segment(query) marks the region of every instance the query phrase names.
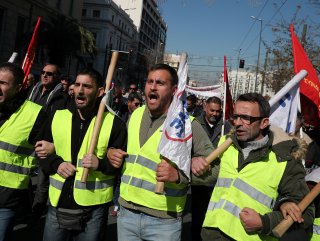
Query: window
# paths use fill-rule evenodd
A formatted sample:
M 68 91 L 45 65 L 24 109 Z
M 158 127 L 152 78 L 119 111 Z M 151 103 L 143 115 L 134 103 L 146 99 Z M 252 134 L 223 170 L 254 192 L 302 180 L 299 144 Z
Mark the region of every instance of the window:
M 23 38 L 25 31 L 25 25 L 26 19 L 24 17 L 20 16 L 18 16 L 17 21 L 16 33 L 15 46 L 15 50 L 20 54 L 22 50 L 23 42 Z
M 82 9 L 82 17 L 86 17 L 87 13 L 87 9 Z
M 93 10 L 93 17 L 95 18 L 99 18 L 100 16 L 100 10 Z

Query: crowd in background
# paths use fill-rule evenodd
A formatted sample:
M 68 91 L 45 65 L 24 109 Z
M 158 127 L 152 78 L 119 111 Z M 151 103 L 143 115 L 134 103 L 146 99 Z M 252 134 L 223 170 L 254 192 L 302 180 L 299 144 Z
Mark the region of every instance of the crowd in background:
M 132 235 L 139 230 L 145 231 L 141 240 L 173 240 L 178 240 L 181 235 L 181 222 L 187 189 L 191 186 L 192 206 L 192 240 L 217 240 L 211 237 L 216 237 L 222 240 L 234 240 L 234 235 L 243 241 L 248 232 L 256 232 L 255 235 L 269 235 L 274 221 L 279 219 L 280 212 L 290 214 L 290 210 L 305 193 L 304 185 L 298 195 L 296 192 L 297 185 L 285 193 L 284 180 L 292 179 L 281 162 L 270 164 L 274 170 L 281 167 L 283 172 L 273 184 L 279 187 L 278 193 L 283 199 L 278 204 L 277 217 L 256 214 L 260 211 L 266 213 L 254 200 L 250 200 L 258 211 L 246 210 L 239 212 L 241 222 L 230 217 L 226 221 L 244 225 L 246 232 L 238 233 L 240 226 L 235 225 L 233 229 L 227 231 L 213 220 L 214 215 L 221 217 L 224 215 L 211 205 L 224 195 L 227 200 L 233 200 L 230 195 L 218 193 L 217 188 L 229 188 L 221 181 L 233 177 L 226 171 L 229 167 L 222 163 L 220 173 L 215 171 L 221 165 L 204 163 L 204 157 L 220 144 L 222 133 L 228 134 L 235 127 L 237 132 L 232 134 L 235 147 L 231 155 L 239 153 L 239 171 L 251 165 L 248 160 L 254 163 L 272 150 L 278 158 L 280 151 L 289 149 L 288 141 L 294 137 L 302 140 L 306 148 L 306 156 L 300 161 L 308 174 L 320 167 L 320 130 L 312 128 L 304 123 L 302 115 L 298 114 L 295 133 L 276 143 L 268 143 L 277 138 L 270 133 L 268 120 L 269 110 L 263 97 L 255 93 L 250 93 L 239 97 L 235 104 L 236 111 L 230 121 L 223 121 L 223 102 L 218 96 L 201 99 L 192 94 L 187 96 L 185 105 L 192 122 L 193 137 L 192 150 L 192 175 L 196 182 L 192 182 L 173 165 L 161 159 L 159 155 L 154 155 L 160 136 L 159 129 L 164 120 L 178 81 L 176 72 L 167 65 L 156 65 L 149 71 L 145 89 L 141 90 L 134 81 L 125 86 L 118 80 L 113 81 L 108 104 L 111 109 L 105 113 L 98 142 L 98 147 L 95 155 L 86 154 L 86 150 L 92 130 L 99 102 L 104 94 L 102 75 L 91 69 L 80 71 L 75 79 L 62 74 L 59 67 L 54 64 L 45 64 L 42 69 L 40 79 L 36 79 L 34 74 L 28 74 L 26 88 L 21 92 L 17 89 L 11 92 L 12 96 L 1 105 L 0 123 L 11 132 L 11 127 L 5 124 L 14 113 L 30 132 L 21 134 L 29 144 L 23 147 L 30 149 L 33 144 L 37 155 L 37 165 L 24 166 L 25 170 L 32 167 L 32 176 L 38 177 L 36 190 L 30 189 L 24 184 L 1 184 L 0 189 L 3 200 L 0 204 L 0 215 L 14 207 L 14 216 L 31 208 L 31 226 L 37 222 L 42 215 L 46 214 L 47 218 L 43 240 L 69 240 L 72 236 L 77 240 L 99 239 L 100 234 L 99 230 L 92 234 L 86 234 L 85 227 L 90 227 L 94 231 L 105 224 L 106 202 L 113 202 L 114 207 L 109 215 L 118 217 L 119 222 L 118 233 L 119 240 L 135 240 Z M 89 179 L 96 178 L 100 180 L 91 187 L 92 193 L 86 191 L 79 181 L 79 174 L 76 168 L 88 168 L 92 170 Z M 0 75 L 9 72 L 14 86 L 21 86 L 21 74 L 9 64 L 0 66 Z M 167 193 L 163 196 L 151 194 L 151 178 L 168 182 Z M 297 227 L 291 231 L 297 240 L 306 240 L 308 227 Z M 127 220 L 146 222 L 146 227 L 131 227 Z M 20 189 L 34 191 L 35 195 L 27 201 Z M 213 179 L 209 183 L 196 179 L 209 172 Z M 248 217 L 253 217 L 254 221 L 262 220 L 258 229 L 252 228 Z M 303 216 L 308 224 L 311 219 L 312 206 Z M 320 217 L 320 202 L 315 204 L 316 218 Z M 296 174 L 297 182 L 301 180 L 301 169 L 291 172 Z M 10 149 L 17 159 L 22 161 L 21 153 Z M 26 123 L 22 121 L 31 111 L 34 116 Z M 11 232 L 3 234 L 2 240 L 11 240 Z M 80 223 L 73 223 L 72 215 L 80 216 Z M 14 225 L 11 219 L 0 230 Z M 166 231 L 156 233 L 156 226 L 163 227 Z M 285 147 L 281 147 L 279 153 L 276 146 L 285 142 Z M 270 148 L 267 152 L 261 153 L 256 150 Z M 289 147 L 299 149 L 298 142 Z M 308 185 L 313 187 L 316 181 L 310 180 Z M 271 129 L 275 136 L 281 130 Z M 281 240 L 294 240 L 290 235 Z M 237 197 L 237 190 L 228 190 Z M 251 177 L 242 177 L 248 182 L 252 181 Z M 264 181 L 256 177 L 257 185 Z M 2 140 L 10 142 L 10 138 L 6 136 Z M 284 196 L 287 194 L 297 194 L 295 197 Z M 301 217 L 297 217 L 297 222 L 302 222 Z M 45 123 L 43 127 L 38 126 L 40 122 Z M 245 133 L 251 137 L 245 140 Z M 64 148 L 70 145 L 71 151 Z M 34 161 L 30 154 L 30 163 Z M 269 195 L 276 195 L 269 190 Z M 19 79 L 18 85 L 13 82 Z M 252 115 L 241 113 L 246 111 Z M 260 175 L 268 178 L 267 174 Z

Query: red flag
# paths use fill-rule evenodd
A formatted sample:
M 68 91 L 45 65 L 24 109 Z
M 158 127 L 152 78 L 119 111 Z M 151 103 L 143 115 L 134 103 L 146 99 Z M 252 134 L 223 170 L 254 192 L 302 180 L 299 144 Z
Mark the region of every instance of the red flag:
M 232 116 L 233 112 L 233 103 L 231 93 L 229 88 L 228 77 L 226 63 L 226 56 L 224 56 L 224 120 L 229 120 L 231 114 Z
M 294 71 L 296 75 L 300 70 L 304 69 L 309 73 L 300 83 L 300 94 L 301 110 L 305 123 L 314 126 L 320 126 L 320 100 L 319 96 L 320 92 L 319 93 L 320 87 L 319 80 L 316 72 L 313 66 L 300 43 L 294 32 L 293 26 L 291 23 L 290 28 L 292 40 L 292 45 L 294 61 Z
M 23 83 L 23 85 L 25 85 L 28 74 L 29 75 L 35 56 L 36 52 L 36 48 L 38 44 L 39 38 L 39 27 L 41 19 L 41 17 L 38 17 L 38 19 L 33 33 L 32 38 L 28 47 L 27 54 L 26 52 L 25 58 L 23 63 L 22 68 L 24 72 L 25 76 Z

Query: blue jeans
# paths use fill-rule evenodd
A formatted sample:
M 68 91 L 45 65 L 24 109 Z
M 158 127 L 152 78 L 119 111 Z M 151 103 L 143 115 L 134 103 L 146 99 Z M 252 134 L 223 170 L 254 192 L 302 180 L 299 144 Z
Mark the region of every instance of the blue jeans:
M 181 218 L 173 219 L 169 219 L 159 218 L 147 215 L 143 213 L 136 213 L 129 210 L 121 206 L 120 209 L 120 213 L 117 220 L 117 230 L 118 240 L 137 241 L 181 241 L 182 219 Z
M 97 208 L 92 211 L 92 216 L 88 221 L 84 230 L 85 231 L 76 231 L 64 229 L 59 227 L 59 225 L 56 214 L 57 214 L 57 209 L 49 205 L 44 231 L 43 241 L 63 241 L 68 240 L 72 237 L 74 241 L 89 241 L 87 240 L 94 241 L 99 240 L 99 235 L 102 230 L 105 223 L 106 214 L 107 210 L 106 205 L 101 205 L 103 206 Z
M 7 241 L 12 240 L 12 235 L 14 224 L 15 213 L 13 210 L 6 208 L 0 208 L 0 241 Z

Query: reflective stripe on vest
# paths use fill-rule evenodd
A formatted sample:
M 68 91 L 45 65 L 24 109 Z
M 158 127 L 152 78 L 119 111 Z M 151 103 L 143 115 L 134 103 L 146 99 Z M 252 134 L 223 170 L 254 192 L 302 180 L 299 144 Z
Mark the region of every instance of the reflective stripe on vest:
M 145 105 L 134 111 L 130 119 L 128 126 L 128 144 L 127 151 L 128 155 L 124 163 L 123 171 L 121 181 L 120 196 L 127 201 L 139 205 L 161 211 L 182 212 L 185 204 L 187 191 L 187 185 L 172 183 L 165 183 L 164 191 L 164 195 L 159 195 L 154 193 L 156 181 L 156 170 L 157 166 L 161 161 L 160 155 L 157 150 L 161 135 L 160 128 L 148 139 L 144 145 L 140 147 L 140 126 L 145 109 Z
M 3 150 L 14 153 L 19 155 L 23 155 L 26 156 L 35 157 L 35 152 L 33 147 L 31 148 L 24 147 L 18 146 L 8 143 L 1 141 L 0 142 L 0 149 Z
M 314 219 L 313 228 L 313 233 L 312 233 L 310 241 L 320 241 L 320 218 L 316 218 Z
M 78 155 L 77 170 L 74 183 L 74 188 L 73 193 L 76 203 L 83 206 L 88 206 L 106 203 L 111 201 L 113 194 L 114 176 L 106 175 L 99 171 L 94 171 L 90 169 L 88 179 L 86 183 L 80 182 L 83 170 L 82 161 L 82 157 L 86 154 L 89 147 L 95 121 L 95 117 L 91 121 L 81 145 Z M 71 162 L 71 141 L 72 119 L 72 113 L 68 110 L 60 110 L 55 113 L 52 124 L 52 133 L 57 155 L 61 156 L 65 162 Z M 107 149 L 112 126 L 113 125 L 114 115 L 109 113 L 104 113 L 104 117 L 101 128 L 99 137 L 94 154 L 100 159 L 104 159 L 106 154 Z M 49 195 L 51 204 L 55 207 L 57 206 L 65 180 L 65 179 L 56 174 L 50 176 L 50 180 Z
M 275 205 L 275 200 L 274 200 L 268 196 L 261 192 L 256 189 L 238 178 L 235 178 L 237 179 L 233 182 L 233 186 L 238 189 L 242 192 L 246 194 L 253 199 L 265 206 L 271 209 L 273 209 L 274 203 Z M 216 187 L 222 187 L 229 188 L 231 185 L 232 179 L 228 178 L 218 178 Z
M 40 111 L 42 107 L 39 105 L 29 101 L 25 101 L 17 110 L 16 112 L 12 114 L 8 120 L 4 122 L 0 129 L 0 186 L 16 189 L 27 189 L 30 181 L 30 175 L 32 168 L 36 166 L 35 159 L 34 146 L 27 142 L 31 132 Z
M 221 159 L 219 175 L 216 186 L 213 191 L 204 222 L 203 227 L 217 228 L 227 235 L 236 240 L 246 240 L 250 241 L 261 240 L 274 240 L 273 237 L 255 233 L 248 234 L 244 229 L 239 218 L 239 214 L 244 207 L 248 207 L 253 209 L 262 215 L 266 213 L 271 212 L 275 201 L 278 195 L 278 186 L 282 178 L 286 166 L 286 162 L 278 162 L 274 153 L 271 150 L 266 158 L 248 164 L 238 172 L 238 150 L 232 145 L 222 154 Z
M 27 168 L 19 166 L 9 164 L 5 163 L 1 163 L 0 161 L 0 170 L 3 170 L 8 172 L 20 174 L 25 175 L 29 175 L 31 170 L 31 168 Z

